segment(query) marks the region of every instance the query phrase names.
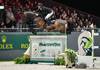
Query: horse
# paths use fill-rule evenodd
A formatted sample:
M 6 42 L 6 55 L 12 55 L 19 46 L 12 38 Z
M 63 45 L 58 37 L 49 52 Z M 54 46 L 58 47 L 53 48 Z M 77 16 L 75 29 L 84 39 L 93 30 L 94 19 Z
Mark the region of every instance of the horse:
M 65 24 L 68 22 L 66 20 L 58 19 L 51 23 L 53 24 L 49 25 L 48 24 L 42 17 L 38 16 L 38 13 L 34 12 L 25 12 L 27 18 L 28 13 L 29 14 L 33 17 L 31 19 L 35 22 L 34 26 L 35 24 L 35 28 L 42 29 L 43 29 L 43 32 L 45 28 L 45 31 L 50 32 L 56 31 L 59 32 L 65 32 Z M 29 16 L 28 18 L 30 18 Z M 52 20 L 51 19 L 51 21 L 52 21 Z

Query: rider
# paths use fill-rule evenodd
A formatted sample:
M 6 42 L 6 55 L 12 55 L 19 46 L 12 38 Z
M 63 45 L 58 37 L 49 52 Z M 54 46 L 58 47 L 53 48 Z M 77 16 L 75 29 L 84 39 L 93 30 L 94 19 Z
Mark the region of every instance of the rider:
M 37 12 L 38 12 L 40 17 L 41 17 L 48 22 L 52 17 L 53 15 L 54 17 L 54 12 L 51 8 L 45 7 L 42 3 L 38 3 L 38 7 Z

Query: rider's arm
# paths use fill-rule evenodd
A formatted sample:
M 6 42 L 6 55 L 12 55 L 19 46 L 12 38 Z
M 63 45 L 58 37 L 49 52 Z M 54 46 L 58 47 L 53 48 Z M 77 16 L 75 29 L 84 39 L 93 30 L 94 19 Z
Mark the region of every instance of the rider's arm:
M 45 20 L 51 17 L 54 13 L 55 12 L 51 9 L 46 7 L 43 7 L 49 11 L 50 12 L 46 15 Z
M 51 17 L 54 13 L 53 9 L 51 13 L 50 11 L 50 13 L 46 15 L 45 20 Z

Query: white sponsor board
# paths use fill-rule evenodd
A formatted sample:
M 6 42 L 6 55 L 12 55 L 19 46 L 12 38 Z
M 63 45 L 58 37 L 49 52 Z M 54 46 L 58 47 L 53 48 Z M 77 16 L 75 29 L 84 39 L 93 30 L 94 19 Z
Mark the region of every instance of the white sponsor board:
M 0 9 L 4 9 L 4 6 L 0 6 Z
M 67 45 L 67 40 L 66 36 L 30 36 L 30 45 L 31 49 L 30 47 L 31 51 L 31 60 L 44 61 L 54 61 L 54 57 L 59 54 L 63 52 L 65 47 L 67 47 L 66 43 Z

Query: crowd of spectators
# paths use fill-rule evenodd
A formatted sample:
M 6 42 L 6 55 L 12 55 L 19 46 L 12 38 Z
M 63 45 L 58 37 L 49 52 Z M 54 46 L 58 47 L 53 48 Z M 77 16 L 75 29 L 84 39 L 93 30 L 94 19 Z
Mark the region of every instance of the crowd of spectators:
M 66 6 L 61 5 L 63 6 L 59 6 L 59 4 L 55 6 L 53 6 L 54 11 L 55 9 L 56 17 L 57 19 L 61 19 L 66 20 L 68 25 L 66 26 L 68 26 L 67 29 L 73 31 L 75 28 L 78 32 L 78 30 L 83 28 L 84 29 L 91 28 L 92 23 L 94 28 L 95 27 L 96 29 L 96 25 L 94 20 L 92 16 L 88 14 L 84 14 L 77 10 L 70 8 Z
M 26 25 L 24 21 L 23 21 L 25 16 L 24 13 L 26 11 L 33 11 L 37 9 L 37 5 L 39 2 L 39 0 L 6 0 L 5 3 L 5 9 L 4 14 L 6 14 L 6 20 L 2 21 L 0 21 L 0 28 L 26 28 L 28 27 L 27 23 Z M 94 19 L 90 16 L 92 15 L 86 14 L 85 15 L 76 10 L 60 4 L 55 2 L 53 2 L 52 6 L 49 8 L 52 8 L 54 10 L 55 14 L 54 13 L 55 17 L 53 18 L 58 19 L 65 20 L 66 22 L 66 27 L 67 31 L 72 31 L 76 30 L 79 31 L 79 29 L 86 28 L 90 28 L 92 24 L 94 28 L 95 26 L 96 28 L 96 25 Z M 5 2 L 0 3 L 3 5 L 4 3 Z

